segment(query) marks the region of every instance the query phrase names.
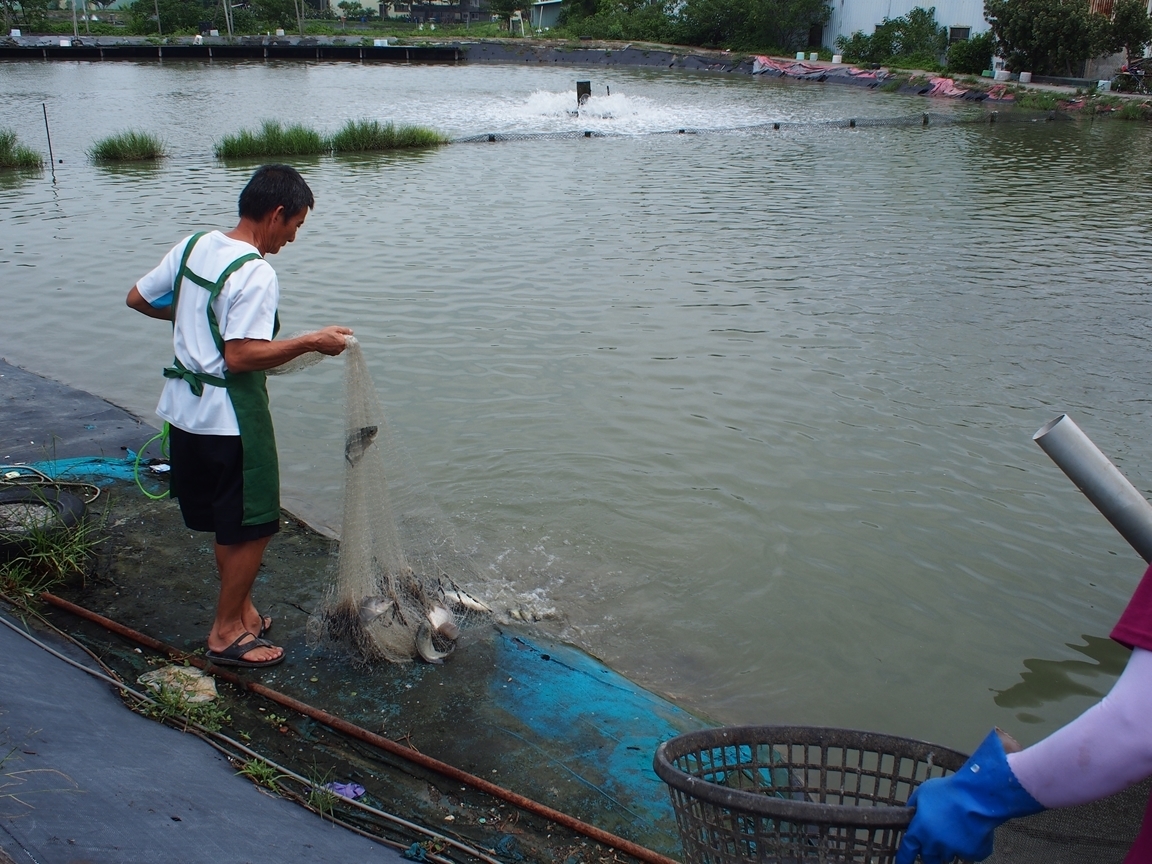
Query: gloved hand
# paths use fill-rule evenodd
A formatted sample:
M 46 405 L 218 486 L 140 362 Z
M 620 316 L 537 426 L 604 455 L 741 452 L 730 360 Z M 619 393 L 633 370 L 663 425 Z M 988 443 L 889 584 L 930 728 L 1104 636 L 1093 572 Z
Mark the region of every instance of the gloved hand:
M 1008 819 L 1037 813 L 1045 809 L 1024 789 L 1010 769 L 1005 752 L 997 733 L 994 729 L 956 774 L 947 777 L 929 780 L 916 789 L 908 803 L 917 810 L 897 853 L 895 864 L 914 864 L 918 855 L 925 864 L 946 864 L 957 857 L 979 862 L 992 854 L 994 829 Z

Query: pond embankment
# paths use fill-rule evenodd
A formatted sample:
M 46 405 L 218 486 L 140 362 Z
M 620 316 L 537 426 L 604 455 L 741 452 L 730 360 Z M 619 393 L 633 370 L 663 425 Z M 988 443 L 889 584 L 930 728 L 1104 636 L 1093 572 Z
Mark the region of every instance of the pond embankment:
M 667 793 L 650 768 L 659 741 L 702 725 L 700 720 L 628 681 L 579 650 L 485 618 L 465 629 L 456 654 L 443 666 L 418 663 L 367 666 L 309 639 L 310 611 L 318 606 L 332 576 L 337 545 L 284 512 L 280 533 L 266 555 L 255 592 L 262 611 L 274 618 L 276 642 L 286 647 L 286 663 L 219 686 L 224 714 L 222 733 L 317 784 L 356 781 L 374 807 L 446 833 L 470 847 L 497 851 L 506 858 L 539 861 L 617 861 L 621 846 L 644 844 L 645 861 L 664 862 L 678 847 Z M 10 466 L 25 462 L 62 479 L 98 483 L 101 494 L 87 507 L 103 538 L 89 572 L 50 589 L 68 602 L 39 608 L 36 613 L 92 650 L 128 685 L 175 654 L 198 666 L 218 589 L 209 536 L 187 531 L 174 501 L 148 499 L 131 479 L 134 454 L 155 431 L 122 408 L 0 361 L 0 397 L 8 422 L 0 435 L 0 461 Z M 72 734 L 67 725 L 52 728 L 75 743 L 54 751 L 51 769 L 86 779 L 109 767 L 101 793 L 75 821 L 69 796 L 53 796 L 26 825 L 21 848 L 42 851 L 60 823 L 90 851 L 107 850 L 103 826 L 113 824 L 142 860 L 172 858 L 148 836 L 147 816 L 126 817 L 97 804 L 129 796 L 115 785 L 116 771 L 142 773 L 153 785 L 151 802 L 164 805 L 163 819 L 207 823 L 221 799 L 204 791 L 229 773 L 210 750 L 181 752 L 176 764 L 158 757 L 152 734 L 133 731 L 142 723 L 82 682 L 48 694 L 68 717 L 98 717 L 114 746 Z M 44 700 L 22 663 L 0 670 L 6 711 L 38 719 Z M 336 815 L 395 844 L 423 843 L 431 854 L 443 845 L 332 801 Z M 390 741 L 366 742 L 312 716 L 282 706 L 294 699 Z M 22 739 L 23 727 L 0 731 L 1 752 L 22 751 L 21 767 L 37 767 L 38 741 Z M 298 831 L 290 824 L 267 830 L 304 848 L 315 824 L 301 811 Z M 251 807 L 240 792 L 226 797 L 236 825 L 248 825 Z M 142 645 L 96 621 L 99 615 L 146 635 Z M 288 698 L 278 701 L 251 691 L 255 681 Z M 559 824 L 532 802 L 544 802 L 571 821 Z M 164 492 L 162 475 L 142 479 L 152 494 Z M 420 764 L 397 757 L 408 750 L 433 757 Z M 28 664 L 56 663 L 34 648 Z M 595 831 L 615 833 L 608 847 L 594 841 Z M 343 857 L 363 857 L 356 837 Z M 0 613 L 26 614 L 0 598 Z M 438 761 L 454 769 L 446 772 L 426 763 Z M 591 834 L 574 824 L 596 825 Z M 296 860 L 288 849 L 278 860 Z

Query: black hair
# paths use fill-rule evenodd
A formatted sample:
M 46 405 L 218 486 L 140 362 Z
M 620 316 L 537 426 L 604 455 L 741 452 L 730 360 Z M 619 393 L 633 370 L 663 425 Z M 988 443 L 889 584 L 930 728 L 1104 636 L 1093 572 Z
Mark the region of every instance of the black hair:
M 305 208 L 313 209 L 315 201 L 311 190 L 299 172 L 290 166 L 282 164 L 268 164 L 257 169 L 241 193 L 239 199 L 239 216 L 259 220 L 282 205 L 286 218 L 295 215 Z

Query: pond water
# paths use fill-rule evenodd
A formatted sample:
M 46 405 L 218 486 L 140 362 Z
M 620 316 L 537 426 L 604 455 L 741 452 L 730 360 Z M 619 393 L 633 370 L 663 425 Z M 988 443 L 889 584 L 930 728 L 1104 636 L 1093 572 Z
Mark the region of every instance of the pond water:
M 266 117 L 332 130 L 359 116 L 430 125 L 453 136 L 593 130 L 611 135 L 454 145 L 426 154 L 298 160 L 318 200 L 296 243 L 271 259 L 282 280 L 285 333 L 332 322 L 354 326 L 420 493 L 435 499 L 483 577 L 474 588 L 500 608 L 557 615 L 539 625 L 587 649 L 632 678 L 717 722 L 793 722 L 870 728 L 972 749 L 993 723 L 1030 742 L 1074 716 L 1107 689 L 1125 658 L 1105 640 L 1144 565 L 1029 439 L 1038 426 L 1067 410 L 1142 491 L 1151 487 L 1147 280 L 1152 250 L 1141 208 L 1151 190 L 1152 140 L 1145 125 L 1090 121 L 832 128 L 827 119 L 919 116 L 925 100 L 844 87 L 686 73 L 523 66 L 400 67 L 341 64 L 107 63 L 0 64 L 0 123 L 43 150 L 42 101 L 51 119 L 57 175 L 0 178 L 0 353 L 10 361 L 92 391 L 150 418 L 170 354 L 166 328 L 124 308 L 126 290 L 181 237 L 203 227 L 232 227 L 236 197 L 253 166 L 215 161 L 211 142 Z M 338 527 L 343 447 L 339 360 L 271 381 L 288 504 L 318 525 Z M 94 167 L 84 152 L 99 136 L 141 127 L 165 137 L 172 155 L 157 168 Z M 592 79 L 594 97 L 583 116 L 571 117 L 576 79 Z M 929 110 L 962 117 L 986 109 L 934 100 Z M 778 132 L 730 130 L 778 120 L 797 123 Z M 713 134 L 651 134 L 689 127 Z

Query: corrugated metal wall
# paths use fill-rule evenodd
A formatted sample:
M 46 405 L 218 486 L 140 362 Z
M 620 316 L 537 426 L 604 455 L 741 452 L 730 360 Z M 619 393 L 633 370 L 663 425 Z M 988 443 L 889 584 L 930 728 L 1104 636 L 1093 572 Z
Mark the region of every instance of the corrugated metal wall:
M 930 8 L 935 5 L 937 22 L 943 27 L 969 27 L 973 36 L 990 28 L 983 15 L 983 0 L 941 0 L 933 5 L 929 0 L 838 0 L 831 0 L 832 10 L 831 19 L 824 29 L 824 45 L 832 49 L 838 36 L 848 37 L 858 30 L 870 35 L 876 26 L 886 18 L 899 18 L 916 7 Z

